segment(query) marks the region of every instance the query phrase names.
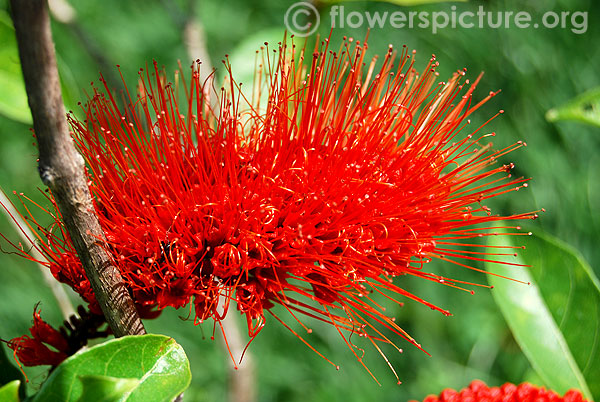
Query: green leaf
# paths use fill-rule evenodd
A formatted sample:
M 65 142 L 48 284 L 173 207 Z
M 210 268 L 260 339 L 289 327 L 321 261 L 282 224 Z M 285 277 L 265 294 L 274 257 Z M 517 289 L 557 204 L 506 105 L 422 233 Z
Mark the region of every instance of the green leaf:
M 15 380 L 5 385 L 0 388 L 0 401 L 7 402 L 20 402 L 19 394 L 20 380 Z
M 600 87 L 588 91 L 580 95 L 559 107 L 551 109 L 546 113 L 546 119 L 551 122 L 568 120 L 577 121 L 600 127 Z
M 118 402 L 125 401 L 132 391 L 140 384 L 140 380 L 133 378 L 118 378 L 105 376 L 91 375 L 80 376 L 79 378 L 83 385 L 83 390 L 79 402 L 91 401 L 102 402 Z
M 106 400 L 125 400 L 129 402 L 139 402 L 170 401 L 186 389 L 192 379 L 187 358 L 182 348 L 171 338 L 160 335 L 145 335 L 143 336 L 130 336 L 112 340 L 78 353 L 66 360 L 53 371 L 38 393 L 33 397 L 33 402 L 52 401 L 77 401 L 91 391 L 89 388 L 104 389 L 107 393 Z M 119 389 L 128 394 L 124 399 L 119 399 L 112 393 Z M 128 381 L 119 382 L 119 378 Z M 97 376 L 105 377 L 100 380 Z M 89 376 L 96 376 L 95 380 Z
M 0 87 L 2 90 L 2 96 L 0 96 L 0 113 L 11 119 L 27 124 L 31 124 L 32 120 L 31 113 L 28 104 L 25 86 L 21 71 L 17 46 L 16 39 L 10 18 L 6 11 L 0 10 L 0 42 L 2 45 L 0 48 Z
M 538 374 L 549 387 L 562 394 L 571 388 L 580 389 L 588 399 L 600 398 L 600 286 L 590 267 L 575 250 L 549 235 L 538 234 L 534 236 L 522 236 L 517 239 L 500 236 L 491 238 L 490 246 L 510 245 L 525 246 L 518 257 L 504 260 L 512 263 L 530 265 L 531 268 L 512 266 L 501 266 L 491 263 L 485 263 L 489 271 L 531 284 L 529 286 L 488 274 L 494 297 L 521 348 Z M 498 252 L 496 247 L 489 252 Z

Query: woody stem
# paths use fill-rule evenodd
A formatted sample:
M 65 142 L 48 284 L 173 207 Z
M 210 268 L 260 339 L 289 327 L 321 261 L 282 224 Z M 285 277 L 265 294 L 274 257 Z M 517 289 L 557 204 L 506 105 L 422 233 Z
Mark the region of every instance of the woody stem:
M 46 0 L 11 0 L 12 17 L 16 33 L 21 64 L 39 150 L 39 173 L 43 183 L 50 188 L 60 210 L 66 227 L 100 306 L 115 336 L 144 334 L 145 330 L 122 278 L 105 247 L 106 240 L 95 213 L 84 170 L 84 160 L 77 152 L 70 136 L 64 110 Z

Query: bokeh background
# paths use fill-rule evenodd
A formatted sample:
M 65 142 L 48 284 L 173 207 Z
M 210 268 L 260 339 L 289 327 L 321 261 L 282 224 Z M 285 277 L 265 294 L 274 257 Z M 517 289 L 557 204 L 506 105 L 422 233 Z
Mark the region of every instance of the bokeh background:
M 417 49 L 417 67 L 424 67 L 432 53 L 438 56 L 440 79 L 448 78 L 455 70 L 468 67 L 468 76 L 473 79 L 482 71 L 486 72 L 476 94 L 483 98 L 491 89 L 503 91 L 476 113 L 475 122 L 482 123 L 502 108 L 506 112 L 484 128 L 497 133 L 493 146 L 501 147 L 523 139 L 529 146 L 504 157 L 516 164 L 515 174 L 533 178 L 528 189 L 493 200 L 489 205 L 495 213 L 507 214 L 545 208 L 547 212 L 525 229 L 550 234 L 579 250 L 598 275 L 600 271 L 600 180 L 600 128 L 574 121 L 547 122 L 545 112 L 600 84 L 600 3 L 592 0 L 492 1 L 447 2 L 406 6 L 385 2 L 343 2 L 346 11 L 452 11 L 476 11 L 481 4 L 488 11 L 526 11 L 539 18 L 545 11 L 588 11 L 588 29 L 579 35 L 568 29 L 445 28 L 433 35 L 430 28 L 399 29 L 374 27 L 369 34 L 369 54 L 384 54 L 389 44 Z M 399 340 L 404 353 L 385 350 L 403 383 L 399 386 L 376 350 L 368 347 L 365 361 L 383 385 L 379 387 L 363 369 L 332 327 L 312 322 L 311 344 L 341 367 L 338 372 L 279 324 L 271 321 L 249 347 L 255 366 L 259 401 L 403 401 L 438 393 L 445 387 L 461 388 L 477 377 L 492 385 L 528 380 L 543 385 L 514 338 L 491 294 L 494 290 L 480 289 L 473 295 L 430 282 L 404 277 L 399 283 L 412 292 L 453 312 L 450 318 L 410 301 L 402 309 L 389 305 L 402 327 L 421 343 L 431 356 Z M 54 18 L 53 30 L 66 107 L 75 110 L 101 72 L 107 76 L 119 74 L 114 65 L 120 64 L 124 79 L 134 87 L 137 69 L 156 59 L 168 71 L 175 71 L 179 60 L 186 66 L 191 60 L 184 42 L 184 26 L 191 20 L 201 27 L 211 63 L 219 69 L 225 53 L 231 56 L 233 72 L 246 80 L 254 66 L 254 52 L 265 40 L 275 44 L 284 36 L 284 15 L 292 1 L 209 0 L 150 0 L 142 2 L 80 0 L 71 4 L 75 13 L 70 23 Z M 35 200 L 41 200 L 31 128 L 7 1 L 0 0 L 0 184 L 5 193 L 23 192 Z M 219 401 L 228 398 L 229 358 L 217 340 L 211 340 L 212 324 L 200 328 L 185 320 L 189 312 L 168 310 L 157 320 L 146 323 L 148 331 L 173 336 L 186 350 L 192 367 L 193 381 L 184 401 Z M 35 266 L 13 255 L 3 241 L 0 256 L 0 338 L 6 340 L 27 333 L 34 305 L 40 301 L 44 319 L 57 326 L 62 320 L 59 309 Z M 465 281 L 487 283 L 486 275 L 435 261 L 429 269 Z M 337 44 L 344 34 L 362 40 L 368 32 L 366 26 L 356 29 L 332 29 L 332 42 Z M 330 35 L 329 3 L 320 3 L 321 23 L 318 31 L 325 36 Z M 33 390 L 47 377 L 43 368 L 26 369 Z M 18 238 L 4 217 L 0 217 L 0 231 L 10 238 Z

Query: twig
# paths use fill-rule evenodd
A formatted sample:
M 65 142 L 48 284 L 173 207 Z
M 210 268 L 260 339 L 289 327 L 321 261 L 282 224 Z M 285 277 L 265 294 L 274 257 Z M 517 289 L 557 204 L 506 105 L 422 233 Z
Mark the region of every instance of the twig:
M 181 36 L 186 49 L 186 52 L 190 60 L 200 60 L 202 64 L 200 71 L 201 83 L 210 78 L 213 69 L 206 45 L 205 33 L 202 24 L 198 22 L 196 14 L 198 0 L 186 0 L 186 10 L 182 10 L 171 0 L 161 0 L 161 3 L 166 10 L 175 25 L 181 27 Z M 207 91 L 211 87 L 210 83 L 206 87 Z M 205 96 L 210 96 L 209 92 L 205 92 Z
M 200 71 L 202 82 L 213 79 L 214 75 L 210 76 L 213 69 L 206 46 L 204 29 L 197 19 L 196 12 L 197 0 L 186 0 L 186 10 L 182 11 L 174 6 L 172 1 L 162 0 L 163 5 L 167 10 L 175 24 L 182 27 L 182 35 L 189 58 L 193 60 L 199 59 L 202 63 Z M 237 365 L 230 359 L 229 388 L 229 400 L 233 402 L 252 402 L 256 400 L 256 387 L 255 368 L 252 354 L 246 350 L 243 362 Z M 227 345 L 222 341 L 222 345 L 227 354 L 231 353 L 236 360 L 244 353 L 245 344 L 238 323 L 232 315 L 233 311 L 228 311 L 221 323 L 223 332 L 227 339 L 229 350 L 227 350 Z M 211 97 L 215 92 L 211 90 L 213 83 L 209 81 L 205 87 L 204 96 Z M 218 107 L 219 102 L 212 99 L 210 103 Z M 230 304 L 221 299 L 222 304 Z
M 199 59 L 202 63 L 200 70 L 201 81 L 204 82 L 211 74 L 213 67 L 211 64 L 210 57 L 207 50 L 204 30 L 202 25 L 197 21 L 196 14 L 196 0 L 188 0 L 187 4 L 188 8 L 186 15 L 187 15 L 183 28 L 183 38 L 187 53 L 192 60 Z M 209 88 L 210 84 L 206 87 Z
M 32 246 L 30 253 L 32 258 L 38 261 L 45 261 L 46 257 L 36 248 L 33 239 L 36 239 L 26 223 L 22 220 L 21 216 L 7 197 L 0 189 L 0 203 L 5 207 L 0 209 L 7 215 L 7 219 L 28 246 Z M 46 284 L 53 294 L 61 311 L 64 319 L 68 320 L 71 316 L 76 314 L 75 310 L 62 284 L 53 277 L 48 268 L 39 263 L 37 265 Z
M 243 360 L 236 365 L 230 359 L 229 388 L 229 400 L 232 402 L 252 402 L 256 400 L 256 387 L 255 368 L 252 355 L 246 350 Z M 235 312 L 230 306 L 229 310 L 221 322 L 223 333 L 226 338 L 231 353 L 235 359 L 239 359 L 244 351 L 246 344 L 243 340 L 236 317 L 232 316 Z
M 98 43 L 81 25 L 78 21 L 76 10 L 71 6 L 67 0 L 48 0 L 48 4 L 50 12 L 53 18 L 67 27 L 72 32 L 72 36 L 78 40 L 102 73 L 104 78 L 109 86 L 114 89 L 124 90 L 123 83 L 115 73 L 115 66 L 104 53 L 101 46 Z
M 22 69 L 39 149 L 39 171 L 42 182 L 50 188 L 60 210 L 74 246 L 78 254 L 99 304 L 115 336 L 144 334 L 145 330 L 126 287 L 117 268 L 113 263 L 104 245 L 106 239 L 95 214 L 85 175 L 83 158 L 76 151 L 69 133 L 62 100 L 53 41 L 51 35 L 47 4 L 45 0 L 11 0 L 12 17 L 16 33 Z
M 187 9 L 185 21 L 183 28 L 183 37 L 188 55 L 191 59 L 199 59 L 202 63 L 200 74 L 203 82 L 208 79 L 213 69 L 207 49 L 204 31 L 202 26 L 196 19 L 196 0 L 187 0 Z M 252 353 L 246 351 L 243 362 L 237 365 L 231 362 L 229 377 L 229 401 L 234 402 L 252 402 L 256 400 L 256 385 L 255 370 Z M 237 320 L 232 315 L 235 310 L 230 308 L 221 323 L 224 334 L 227 338 L 229 349 L 236 360 L 244 353 L 245 344 Z M 210 90 L 213 84 L 209 82 L 205 87 L 204 95 L 209 97 L 215 92 Z M 217 105 L 220 103 L 211 101 L 210 103 Z
M 71 31 L 73 37 L 80 42 L 81 45 L 89 56 L 95 63 L 109 87 L 112 88 L 115 93 L 121 95 L 115 97 L 116 101 L 120 108 L 128 117 L 134 119 L 131 115 L 131 110 L 125 106 L 125 97 L 126 89 L 123 82 L 116 73 L 116 64 L 112 63 L 98 43 L 79 22 L 77 12 L 67 0 L 48 0 L 48 5 L 51 16 Z

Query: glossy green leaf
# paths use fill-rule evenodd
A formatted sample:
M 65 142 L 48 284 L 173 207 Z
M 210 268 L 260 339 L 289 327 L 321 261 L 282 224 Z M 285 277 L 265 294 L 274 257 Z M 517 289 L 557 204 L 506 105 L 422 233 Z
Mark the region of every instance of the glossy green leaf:
M 567 120 L 578 121 L 600 127 L 600 87 L 588 91 L 576 97 L 570 101 L 556 108 L 549 110 L 546 114 L 546 119 L 551 122 Z
M 511 238 L 500 236 L 492 238 L 491 246 L 508 245 L 525 246 L 525 250 L 520 250 L 518 257 L 504 260 L 513 263 L 530 265 L 532 268 L 501 266 L 491 263 L 487 264 L 488 271 L 507 276 L 531 285 L 524 284 L 489 275 L 489 283 L 494 286 L 493 295 L 516 339 L 523 351 L 538 374 L 550 388 L 562 393 L 571 388 L 581 389 L 590 400 L 592 395 L 600 398 L 600 287 L 590 267 L 576 251 L 549 235 L 539 235 Z
M 0 401 L 5 402 L 20 402 L 19 394 L 20 380 L 15 380 L 0 387 Z
M 109 398 L 112 391 L 119 389 L 127 394 L 125 399 L 106 399 L 107 401 L 124 400 L 131 402 L 170 401 L 186 389 L 191 379 L 188 360 L 182 348 L 171 338 L 160 335 L 146 335 L 144 336 L 130 336 L 112 340 L 78 353 L 66 360 L 54 370 L 32 401 L 36 402 L 55 401 L 78 401 L 86 393 L 90 393 L 89 387 L 106 390 Z M 90 376 L 103 376 L 102 382 L 98 377 L 90 379 Z M 119 383 L 119 379 L 128 380 Z M 110 381 L 107 377 L 114 377 Z
M 21 71 L 16 40 L 10 17 L 6 11 L 0 10 L 0 43 L 3 43 L 0 47 L 0 85 L 2 96 L 0 96 L 0 113 L 11 119 L 27 124 L 31 124 L 32 120 L 30 110 L 27 101 L 27 97 L 24 83 Z
M 140 384 L 140 380 L 135 378 L 118 378 L 105 376 L 89 375 L 79 377 L 83 386 L 83 390 L 78 402 L 92 401 L 101 402 L 117 402 L 126 401 L 131 392 Z

